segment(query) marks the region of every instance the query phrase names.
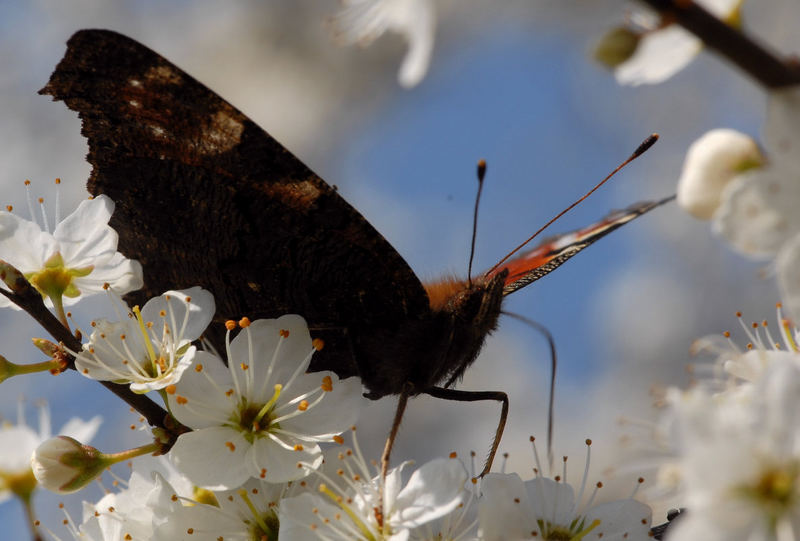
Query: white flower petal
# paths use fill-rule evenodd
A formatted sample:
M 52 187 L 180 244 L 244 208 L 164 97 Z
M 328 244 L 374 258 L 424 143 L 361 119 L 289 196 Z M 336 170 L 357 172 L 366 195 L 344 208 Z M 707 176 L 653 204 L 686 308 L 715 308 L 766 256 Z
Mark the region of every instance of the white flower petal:
M 262 437 L 254 441 L 246 459 L 251 467 L 250 476 L 259 477 L 262 468 L 266 470 L 264 480 L 273 483 L 282 483 L 302 478 L 308 475 L 308 469 L 302 465 L 307 465 L 316 470 L 321 464 L 323 457 L 319 445 L 302 443 L 302 451 L 287 449 L 270 439 Z
M 287 420 L 282 425 L 288 430 L 305 434 L 330 441 L 331 436 L 342 433 L 355 424 L 366 400 L 362 394 L 362 386 L 360 378 L 352 377 L 341 381 L 334 373 L 318 372 L 302 376 L 302 382 L 311 382 L 312 388 L 319 387 L 322 377 L 330 375 L 332 383 L 332 391 L 325 393 L 325 397 L 317 407 L 310 408 L 302 414 Z
M 575 499 L 574 490 L 571 485 L 562 482 L 558 482 L 551 478 L 537 477 L 524 483 L 531 509 L 534 511 L 536 517 L 545 519 L 557 524 L 565 525 L 570 523 L 574 515 L 574 503 Z
M 75 417 L 69 420 L 60 430 L 58 434 L 69 436 L 87 445 L 96 434 L 102 422 L 102 416 L 97 415 L 88 421 Z
M 76 209 L 56 226 L 53 235 L 57 240 L 72 243 L 81 243 L 83 239 L 96 234 L 98 230 L 107 225 L 115 206 L 114 202 L 105 195 L 100 195 L 91 199 L 82 201 Z
M 389 519 L 396 528 L 413 528 L 452 512 L 462 501 L 462 490 L 467 479 L 467 473 L 463 465 L 458 459 L 440 458 L 428 462 L 414 472 L 405 487 L 401 490 L 396 499 L 393 508 L 389 509 L 390 515 Z
M 388 30 L 402 35 L 408 43 L 408 49 L 398 74 L 398 80 L 404 87 L 412 87 L 419 83 L 427 72 L 434 44 L 436 17 L 434 6 L 431 0 L 346 0 L 344 9 L 334 19 L 346 40 L 352 43 L 368 44 Z
M 517 474 L 509 474 L 489 473 L 481 480 L 481 489 L 482 495 L 479 501 L 479 537 L 484 541 L 503 541 L 511 539 L 521 539 L 529 535 L 531 531 L 539 531 L 534 522 L 536 518 L 528 515 L 528 506 L 522 502 L 527 502 L 527 495 L 523 482 Z
M 724 236 L 738 252 L 757 258 L 773 256 L 787 240 L 800 230 L 800 213 L 796 212 L 796 203 L 800 198 L 800 171 L 788 169 L 779 163 L 739 174 L 724 190 L 721 205 L 714 217 L 714 230 Z
M 327 529 L 341 527 L 335 520 L 332 525 L 321 522 L 320 517 L 343 517 L 341 510 L 316 494 L 304 493 L 297 496 L 282 500 L 278 509 L 278 515 L 280 523 L 280 541 L 318 541 L 325 534 L 333 537 L 334 532 Z M 337 518 L 338 522 L 347 519 Z
M 228 419 L 235 406 L 236 397 L 226 397 L 226 392 L 230 392 L 233 388 L 229 370 L 219 358 L 205 351 L 196 351 L 194 359 L 194 366 L 185 372 L 182 377 L 176 392 L 168 395 L 170 410 L 173 414 L 182 424 L 197 429 L 213 427 Z M 198 372 L 198 366 L 203 368 Z
M 215 303 L 212 293 L 202 288 L 197 286 L 183 290 L 171 290 L 149 300 L 141 310 L 143 320 L 159 324 L 165 319 L 160 316 L 162 309 L 167 315 L 166 322 L 177 340 L 184 340 L 193 341 L 199 338 L 208 326 L 213 318 L 215 311 Z M 188 304 L 189 315 L 184 329 L 183 326 L 187 308 L 186 298 L 192 299 Z M 183 327 L 183 334 L 177 335 Z
M 600 520 L 600 524 L 591 533 L 592 537 L 601 538 L 605 541 L 630 541 L 650 539 L 649 535 L 652 512 L 649 506 L 632 499 L 604 503 L 591 508 L 585 515 L 586 523 L 590 524 L 594 520 Z
M 226 490 L 238 487 L 251 477 L 253 465 L 245 460 L 250 446 L 241 432 L 225 427 L 210 427 L 182 434 L 169 452 L 169 457 L 180 471 L 198 486 L 212 490 Z
M 615 69 L 615 76 L 618 84 L 636 86 L 644 84 L 657 84 L 667 80 L 690 63 L 702 48 L 702 42 L 676 23 L 665 28 L 651 32 L 642 37 L 634 54 Z

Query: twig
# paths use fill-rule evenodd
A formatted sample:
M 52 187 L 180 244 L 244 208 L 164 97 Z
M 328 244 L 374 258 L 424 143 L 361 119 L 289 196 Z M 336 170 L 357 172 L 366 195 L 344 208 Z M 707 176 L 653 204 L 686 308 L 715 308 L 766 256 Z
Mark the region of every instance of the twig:
M 82 351 L 81 341 L 69 332 L 45 306 L 40 293 L 29 285 L 16 288 L 16 293 L 0 288 L 0 292 L 29 314 L 54 338 L 72 351 Z M 101 380 L 100 383 L 144 416 L 148 423 L 154 427 L 165 428 L 165 419 L 167 412 L 157 404 L 145 396 L 131 391 L 127 386 Z M 73 356 L 67 355 L 69 369 L 75 369 Z
M 723 22 L 692 0 L 641 0 L 665 16 L 672 19 L 701 39 L 705 44 L 729 60 L 764 86 L 771 89 L 800 84 L 800 66 L 791 61 L 784 61 L 742 32 Z

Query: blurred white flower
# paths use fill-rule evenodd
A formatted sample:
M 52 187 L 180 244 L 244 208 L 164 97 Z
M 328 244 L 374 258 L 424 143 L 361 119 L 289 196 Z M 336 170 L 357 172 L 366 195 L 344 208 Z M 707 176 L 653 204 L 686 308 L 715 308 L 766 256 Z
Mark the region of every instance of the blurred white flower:
M 133 469 L 127 482 L 121 479 L 115 484 L 116 490 L 108 493 L 95 503 L 84 502 L 82 523 L 77 526 L 67 514 L 66 525 L 75 541 L 132 541 L 153 539 L 154 532 L 163 527 L 163 518 L 171 513 L 177 513 L 183 507 L 181 499 L 192 495 L 192 486 L 187 480 L 179 477 L 164 457 L 141 457 L 132 462 Z M 162 477 L 162 472 L 182 488 L 179 492 Z
M 670 527 L 669 540 L 694 539 L 736 541 L 759 539 L 791 540 L 800 537 L 800 417 L 796 414 L 800 406 L 800 367 L 783 359 L 775 359 L 756 383 L 741 386 L 736 394 L 725 393 L 713 395 L 701 386 L 673 396 L 667 413 L 672 416 L 681 441 L 677 466 L 680 470 L 685 489 L 683 502 L 692 511 Z
M 127 259 L 117 251 L 118 234 L 107 224 L 114 210 L 114 203 L 108 197 L 102 195 L 83 201 L 74 212 L 59 222 L 57 216 L 54 230 L 50 232 L 42 211 L 43 224 L 23 219 L 8 211 L 0 211 L 0 258 L 19 269 L 25 276 L 56 309 L 64 323 L 63 306 L 74 304 L 82 297 L 103 291 L 104 284 L 108 284 L 117 293 L 122 294 L 140 288 L 142 284 L 142 268 L 137 261 Z M 0 296 L 0 306 L 17 307 L 4 296 Z
M 49 408 L 45 405 L 39 406 L 39 432 L 35 431 L 25 423 L 22 403 L 20 404 L 17 425 L 3 424 L 0 428 L 0 503 L 13 496 L 23 499 L 29 498 L 37 483 L 31 469 L 31 457 L 37 447 L 52 437 Z M 101 416 L 96 416 L 87 422 L 76 418 L 71 419 L 61 428 L 60 433 L 89 442 L 96 433 L 102 421 Z
M 749 145 L 746 141 L 733 142 L 735 138 L 729 136 L 728 151 L 723 151 L 721 147 L 707 144 L 700 145 L 702 159 L 687 154 L 686 165 L 679 190 L 694 193 L 695 203 L 683 205 L 691 211 L 691 206 L 703 208 L 700 214 L 706 214 L 714 205 L 701 203 L 704 198 L 711 202 L 719 193 L 719 206 L 712 212 L 713 229 L 725 238 L 736 251 L 753 258 L 770 259 L 775 258 L 778 281 L 786 309 L 795 318 L 800 317 L 800 213 L 797 209 L 800 204 L 800 90 L 794 88 L 786 90 L 774 91 L 770 94 L 767 118 L 764 129 L 766 163 L 760 166 L 753 150 L 745 150 Z M 740 157 L 732 159 L 735 166 L 745 170 L 730 179 L 726 165 L 734 153 Z M 716 161 L 716 167 L 707 165 Z M 687 196 L 683 201 L 693 199 Z
M 715 356 L 712 379 L 703 383 L 715 383 L 714 389 L 726 389 L 744 382 L 754 383 L 758 381 L 768 366 L 773 363 L 782 360 L 800 365 L 800 331 L 782 314 L 782 306 L 779 302 L 776 307 L 778 327 L 774 336 L 770 330 L 767 320 L 746 324 L 741 313 L 737 313 L 739 324 L 747 341 L 742 348 L 732 337 L 732 333 L 727 331 L 720 335 L 713 335 L 700 338 L 692 344 L 691 353 L 695 355 L 705 353 Z M 704 365 L 695 365 L 694 369 L 695 375 Z
M 333 19 L 336 35 L 349 43 L 368 45 L 388 30 L 402 35 L 408 43 L 408 49 L 398 74 L 399 83 L 406 87 L 413 87 L 423 79 L 428 69 L 434 44 L 436 17 L 433 0 L 344 0 L 344 8 Z
M 301 316 L 288 315 L 272 320 L 245 321 L 243 330 L 231 341 L 227 340 L 228 366 L 219 358 L 205 351 L 196 352 L 192 369 L 187 371 L 176 385 L 167 387 L 170 411 L 180 422 L 194 430 L 180 436 L 168 455 L 180 471 L 199 486 L 215 490 L 234 489 L 251 477 L 278 483 L 303 477 L 320 465 L 322 458 L 319 442 L 330 442 L 354 423 L 363 401 L 361 382 L 355 377 L 340 381 L 334 372 L 306 373 L 314 349 L 306 323 Z
M 581 506 L 587 481 L 588 459 L 579 491 L 576 497 L 573 487 L 558 475 L 553 479 L 542 476 L 540 467 L 535 468 L 536 478 L 523 482 L 517 474 L 488 473 L 481 481 L 481 496 L 478 502 L 479 510 L 479 540 L 484 541 L 497 541 L 529 539 L 540 539 L 544 541 L 554 541 L 564 539 L 598 539 L 620 541 L 645 541 L 650 539 L 651 509 L 646 505 L 631 498 L 593 505 L 596 494 L 602 483 L 597 483 L 595 490 L 586 504 Z
M 335 478 L 327 475 L 322 471 L 315 472 L 324 482 L 319 485 L 317 493 L 308 492 L 282 501 L 278 513 L 280 524 L 281 541 L 313 541 L 319 539 L 331 539 L 377 541 L 385 540 L 402 541 L 409 539 L 412 531 L 453 512 L 460 507 L 465 496 L 463 488 L 468 476 L 462 463 L 456 458 L 435 459 L 418 468 L 403 485 L 402 470 L 412 462 L 406 462 L 388 472 L 385 481 L 370 471 L 356 443 L 355 451 L 339 452 L 336 460 L 330 457 L 326 459 L 336 470 Z
M 646 29 L 639 41 L 637 48 L 630 58 L 616 67 L 615 76 L 618 83 L 624 85 L 658 84 L 666 80 L 688 65 L 702 49 L 702 41 L 691 33 L 673 22 L 665 23 L 657 17 L 638 14 L 635 18 Z M 722 20 L 730 23 L 737 20 L 739 9 L 744 0 L 695 0 L 700 5 Z
M 191 365 L 196 349 L 191 342 L 199 338 L 214 316 L 215 304 L 211 293 L 199 287 L 184 290 L 169 291 L 148 301 L 141 310 L 135 307 L 124 314 L 121 321 L 113 322 L 103 319 L 91 323 L 93 330 L 89 342 L 76 357 L 75 364 L 77 370 L 86 377 L 97 380 L 131 384 L 131 390 L 141 393 L 160 389 L 178 382 L 186 369 Z

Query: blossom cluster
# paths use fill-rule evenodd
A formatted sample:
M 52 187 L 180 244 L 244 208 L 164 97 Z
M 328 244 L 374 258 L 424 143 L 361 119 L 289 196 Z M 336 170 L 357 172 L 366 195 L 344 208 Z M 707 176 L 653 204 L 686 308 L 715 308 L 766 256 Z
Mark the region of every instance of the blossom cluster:
M 87 254 L 80 273 L 70 273 L 72 257 L 66 257 L 59 290 L 32 283 L 58 310 L 60 294 L 78 300 L 92 293 L 106 292 L 118 317 L 94 320 L 79 352 L 43 340 L 41 349 L 54 357 L 72 355 L 76 372 L 87 378 L 126 386 L 135 394 L 151 394 L 162 401 L 172 421 L 154 431 L 154 442 L 126 451 L 106 454 L 86 444 L 99 426 L 99 417 L 86 424 L 76 419 L 58 437 L 51 437 L 45 407 L 38 437 L 22 423 L 0 431 L 0 441 L 24 440 L 0 467 L 6 497 L 16 496 L 28 506 L 37 484 L 63 495 L 81 490 L 114 464 L 132 460 L 133 471 L 123 487 L 92 503 L 85 501 L 82 520 L 65 519 L 69 534 L 79 540 L 272 539 L 360 539 L 369 540 L 441 539 L 582 538 L 591 532 L 607 539 L 647 539 L 650 525 L 650 509 L 632 498 L 593 506 L 598 486 L 584 506 L 585 475 L 578 495 L 564 477 L 545 478 L 538 464 L 535 478 L 524 482 L 516 474 L 492 473 L 478 480 L 455 455 L 425 463 L 408 475 L 412 462 L 406 461 L 384 473 L 375 461 L 366 461 L 355 437 L 355 424 L 364 399 L 359 378 L 339 379 L 333 371 L 308 372 L 313 357 L 325 344 L 313 339 L 304 318 L 290 314 L 274 319 L 227 321 L 224 358 L 201 338 L 215 315 L 215 298 L 201 287 L 168 291 L 141 306 L 128 307 L 118 294 L 141 282 L 141 267 L 116 252 L 116 235 L 106 225 L 114 204 L 104 196 L 84 203 L 49 235 L 43 225 L 25 221 L 9 211 L 0 217 L 15 226 L 5 232 L 39 230 L 42 247 L 31 240 L 26 249 L 39 254 L 38 258 L 11 257 L 23 276 L 36 276 L 49 270 L 52 253 Z M 96 288 L 94 273 L 109 278 L 100 261 L 114 261 L 123 278 Z M 353 448 L 345 448 L 342 434 L 353 426 Z M 43 363 L 39 370 L 62 371 L 62 364 Z M 103 231 L 103 252 L 96 255 L 97 231 Z M 142 455 L 166 453 L 157 464 Z M 168 426 L 172 426 L 172 442 L 163 440 Z M 63 230 L 82 232 L 64 236 Z

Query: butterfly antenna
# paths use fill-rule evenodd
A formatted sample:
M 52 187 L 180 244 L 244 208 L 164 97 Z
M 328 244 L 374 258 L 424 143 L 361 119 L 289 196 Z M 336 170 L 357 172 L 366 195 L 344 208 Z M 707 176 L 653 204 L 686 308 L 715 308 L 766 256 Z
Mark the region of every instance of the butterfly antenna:
M 644 140 L 630 156 L 601 181 L 583 196 L 563 210 L 539 229 L 532 235 L 509 253 L 490 269 L 485 274 L 490 275 L 511 257 L 556 221 L 592 194 L 615 175 L 619 171 L 641 155 L 651 147 L 658 139 L 659 135 L 654 133 Z
M 554 408 L 555 382 L 557 370 L 557 357 L 555 341 L 550 331 L 542 324 L 518 314 L 511 312 L 501 311 L 502 314 L 516 319 L 530 326 L 541 333 L 547 340 L 550 348 L 551 364 L 551 372 L 549 392 L 547 423 L 547 451 L 548 465 L 552 470 L 553 462 L 553 453 L 552 449 L 554 418 Z
M 471 246 L 468 267 L 468 282 L 470 286 L 472 285 L 471 278 L 471 273 L 475 251 L 479 204 L 482 192 L 487 165 L 485 159 L 480 159 L 477 165 L 478 189 L 475 201 Z

